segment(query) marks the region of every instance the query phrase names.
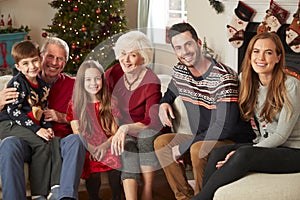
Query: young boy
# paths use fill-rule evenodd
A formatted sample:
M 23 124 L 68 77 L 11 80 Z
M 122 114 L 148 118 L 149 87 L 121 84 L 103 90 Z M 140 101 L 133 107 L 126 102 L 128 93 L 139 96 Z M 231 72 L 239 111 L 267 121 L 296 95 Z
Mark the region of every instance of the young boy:
M 59 147 L 59 139 L 55 137 L 50 122 L 44 121 L 43 111 L 47 106 L 47 99 L 50 89 L 49 85 L 41 79 L 40 79 L 38 75 L 41 69 L 40 53 L 39 48 L 34 42 L 27 40 L 15 44 L 12 49 L 12 56 L 16 62 L 15 67 L 20 72 L 10 80 L 7 87 L 12 87 L 16 88 L 19 94 L 14 103 L 6 105 L 0 114 L 0 121 L 5 121 L 6 129 L 0 133 L 0 138 L 2 139 L 6 137 L 13 136 L 19 137 L 28 143 L 31 148 L 31 158 L 29 174 L 32 199 L 39 200 L 43 200 L 48 193 L 51 186 L 58 186 L 60 177 L 61 165 L 61 159 Z M 25 131 L 16 131 L 21 128 L 26 127 Z

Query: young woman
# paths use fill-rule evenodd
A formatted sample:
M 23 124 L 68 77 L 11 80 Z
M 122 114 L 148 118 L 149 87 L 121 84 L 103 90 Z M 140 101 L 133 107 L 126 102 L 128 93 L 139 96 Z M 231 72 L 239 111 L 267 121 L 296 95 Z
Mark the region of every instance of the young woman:
M 300 163 L 298 159 L 300 155 L 300 106 L 299 102 L 300 96 L 300 81 L 294 77 L 290 76 L 285 73 L 285 54 L 283 46 L 279 37 L 274 33 L 262 33 L 253 37 L 248 46 L 242 66 L 239 97 L 239 105 L 242 116 L 245 120 L 251 120 L 253 128 L 257 135 L 253 145 L 244 145 L 238 144 L 221 147 L 212 152 L 204 175 L 203 188 L 193 199 L 209 200 L 213 199 L 214 193 L 219 187 L 237 180 L 241 178 L 250 172 L 277 173 L 289 173 L 300 172 Z
M 121 200 L 121 192 L 120 171 L 118 170 L 121 166 L 119 156 L 112 155 L 110 150 L 111 136 L 114 135 L 118 127 L 113 115 L 119 115 L 115 108 L 112 112 L 111 98 L 106 86 L 104 78 L 104 71 L 102 67 L 98 62 L 91 60 L 82 63 L 77 73 L 72 100 L 69 105 L 67 116 L 67 120 L 70 121 L 73 132 L 81 135 L 88 151 L 86 157 L 82 178 L 86 179 L 86 185 L 90 200 L 99 200 L 98 192 L 101 185 L 101 172 L 108 171 L 109 183 L 112 189 L 112 200 Z

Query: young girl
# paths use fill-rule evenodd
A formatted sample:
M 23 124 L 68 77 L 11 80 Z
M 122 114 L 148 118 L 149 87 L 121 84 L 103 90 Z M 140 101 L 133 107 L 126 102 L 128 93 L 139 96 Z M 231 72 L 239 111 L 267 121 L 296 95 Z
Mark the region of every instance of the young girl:
M 108 171 L 109 183 L 112 189 L 113 200 L 121 200 L 121 192 L 120 171 L 118 170 L 121 166 L 120 161 L 118 156 L 112 155 L 110 149 L 111 137 L 116 131 L 118 127 L 113 115 L 119 113 L 114 110 L 112 112 L 111 99 L 108 92 L 104 78 L 104 71 L 102 66 L 98 62 L 91 60 L 82 63 L 77 73 L 73 94 L 72 100 L 69 104 L 69 107 L 67 113 L 67 120 L 70 121 L 73 132 L 81 135 L 88 151 L 86 155 L 86 160 L 82 175 L 82 178 L 86 179 L 86 185 L 90 200 L 99 200 L 98 192 L 101 184 L 101 172 Z

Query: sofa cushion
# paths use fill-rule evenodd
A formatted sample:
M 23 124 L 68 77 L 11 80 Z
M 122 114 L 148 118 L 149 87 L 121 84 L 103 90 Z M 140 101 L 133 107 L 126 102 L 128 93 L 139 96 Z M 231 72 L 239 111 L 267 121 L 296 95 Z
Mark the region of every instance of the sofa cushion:
M 13 77 L 10 75 L 3 75 L 5 76 L 0 76 L 0 91 L 4 88 L 5 84 Z
M 234 182 L 219 188 L 215 193 L 213 200 L 300 200 L 300 173 L 280 174 L 254 173 L 252 173 Z

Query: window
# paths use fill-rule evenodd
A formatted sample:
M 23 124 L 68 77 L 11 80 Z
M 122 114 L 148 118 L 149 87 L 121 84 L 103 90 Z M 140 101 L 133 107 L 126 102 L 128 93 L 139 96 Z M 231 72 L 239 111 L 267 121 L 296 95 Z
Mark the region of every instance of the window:
M 166 36 L 166 32 L 168 28 L 169 27 L 176 23 L 183 22 L 187 22 L 187 17 L 186 4 L 187 0 L 151 0 L 150 2 L 150 6 L 148 18 L 148 28 L 147 33 L 154 43 L 160 43 L 164 44 L 167 43 Z
M 168 20 L 167 25 L 170 26 L 173 24 L 181 22 L 186 22 L 187 20 L 187 16 L 186 5 L 185 0 L 169 0 L 168 15 Z

